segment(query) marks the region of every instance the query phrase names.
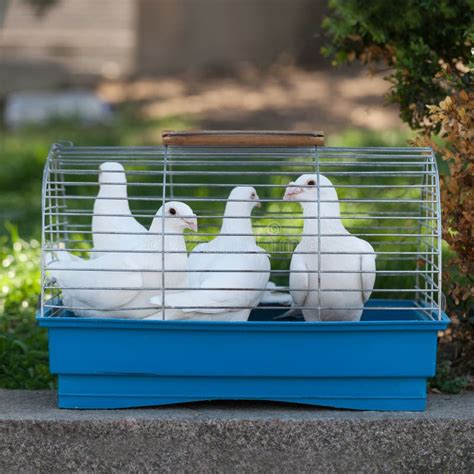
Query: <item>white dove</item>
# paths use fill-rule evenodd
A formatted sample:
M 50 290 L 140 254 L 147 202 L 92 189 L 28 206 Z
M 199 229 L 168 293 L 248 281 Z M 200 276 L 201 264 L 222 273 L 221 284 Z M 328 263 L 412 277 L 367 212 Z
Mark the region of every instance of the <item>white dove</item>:
M 164 276 L 165 288 L 176 289 L 183 288 L 186 283 L 186 271 L 187 257 L 185 241 L 182 233 L 185 228 L 197 231 L 197 220 L 190 206 L 180 202 L 169 202 L 164 205 L 164 237 L 163 232 L 163 206 L 156 214 L 150 227 L 146 242 L 141 242 L 138 248 L 129 248 L 127 252 L 109 252 L 98 258 L 87 260 L 72 255 L 64 251 L 58 252 L 59 260 L 49 263 L 47 270 L 56 280 L 62 291 L 63 305 L 71 308 L 75 315 L 83 317 L 118 317 L 138 319 L 154 314 L 158 310 L 148 302 L 162 286 L 163 280 L 162 266 L 163 262 L 162 244 L 164 239 Z M 176 270 L 170 273 L 165 269 Z
M 95 258 L 108 254 L 103 250 L 114 251 L 128 250 L 146 244 L 147 238 L 147 229 L 133 217 L 129 205 L 127 189 L 127 179 L 122 164 L 115 162 L 105 162 L 100 165 L 99 182 L 99 191 L 94 204 L 92 222 L 92 235 L 94 252 L 91 252 L 91 258 Z
M 270 263 L 268 254 L 256 244 L 250 216 L 253 208 L 260 205 L 258 195 L 253 187 L 235 187 L 230 194 L 225 209 L 222 227 L 219 236 L 209 242 L 198 245 L 189 256 L 187 286 L 193 289 L 165 295 L 165 310 L 165 319 L 181 319 L 227 321 L 247 321 L 252 308 L 258 306 L 266 289 L 270 273 Z M 158 295 L 149 300 L 154 304 L 162 307 L 162 296 Z M 152 319 L 160 319 L 162 313 L 158 313 Z
M 319 174 L 320 189 L 318 194 L 318 175 L 306 174 L 301 176 L 295 181 L 288 184 L 283 200 L 299 201 L 303 211 L 304 224 L 302 237 L 293 254 L 290 267 L 290 289 L 295 305 L 302 308 L 303 317 L 309 321 L 334 321 L 338 320 L 355 321 L 360 320 L 364 304 L 369 298 L 374 286 L 376 266 L 376 255 L 372 246 L 367 242 L 350 234 L 345 228 L 341 220 L 337 193 L 330 180 Z M 321 232 L 320 241 L 321 247 L 320 253 L 318 257 L 318 232 Z M 318 196 L 319 199 L 320 229 L 318 229 Z M 321 266 L 320 282 L 318 282 L 319 258 Z

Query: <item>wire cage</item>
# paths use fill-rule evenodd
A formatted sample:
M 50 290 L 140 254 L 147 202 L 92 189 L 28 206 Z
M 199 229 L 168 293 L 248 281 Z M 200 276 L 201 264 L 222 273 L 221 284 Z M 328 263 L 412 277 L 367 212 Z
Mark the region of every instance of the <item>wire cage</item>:
M 438 174 L 435 156 L 430 148 L 356 148 L 324 147 L 322 133 L 176 132 L 164 134 L 164 147 L 76 147 L 67 142 L 51 147 L 44 173 L 43 194 L 43 249 L 40 324 L 49 328 L 52 371 L 59 374 L 59 405 L 64 407 L 99 408 L 150 405 L 219 398 L 279 400 L 358 409 L 424 409 L 426 394 L 426 378 L 434 374 L 437 331 L 446 328 L 448 320 L 442 309 L 441 266 L 441 223 Z M 88 355 L 80 348 L 87 342 Z

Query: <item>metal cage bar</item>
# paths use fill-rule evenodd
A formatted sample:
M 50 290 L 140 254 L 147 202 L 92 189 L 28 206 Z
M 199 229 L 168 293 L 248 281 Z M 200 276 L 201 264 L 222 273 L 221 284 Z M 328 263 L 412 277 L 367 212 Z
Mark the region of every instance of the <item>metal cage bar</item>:
M 338 289 L 323 288 L 321 283 L 330 272 L 321 268 L 321 258 L 331 253 L 321 249 L 321 240 L 338 234 L 326 235 L 322 230 L 322 222 L 340 218 L 350 234 L 369 241 L 377 253 L 377 279 L 373 294 L 413 295 L 417 310 L 421 310 L 430 318 L 441 319 L 442 310 L 441 261 L 441 221 L 438 171 L 435 157 L 430 148 L 378 148 L 304 147 L 283 148 L 259 147 L 226 148 L 152 147 L 78 147 L 61 142 L 51 148 L 44 171 L 43 190 L 41 289 L 41 314 L 59 315 L 65 307 L 57 303 L 61 292 L 80 288 L 72 285 L 62 287 L 49 276 L 48 265 L 50 254 L 55 261 L 66 251 L 94 258 L 96 251 L 92 248 L 91 205 L 97 197 L 99 165 L 106 161 L 119 162 L 126 168 L 128 198 L 134 217 L 145 223 L 154 217 L 157 208 L 163 205 L 161 233 L 145 232 L 145 236 L 161 235 L 161 296 L 163 303 L 162 319 L 166 319 L 166 299 L 168 290 L 165 275 L 183 271 L 167 265 L 166 255 L 187 253 L 197 244 L 207 242 L 218 235 L 229 190 L 238 185 L 253 186 L 259 192 L 264 209 L 252 216 L 253 234 L 236 232 L 235 237 L 243 238 L 255 234 L 258 243 L 272 255 L 271 279 L 279 280 L 279 291 L 288 290 L 289 262 L 293 251 L 301 236 L 303 218 L 295 203 L 282 205 L 281 196 L 288 183 L 304 173 L 315 173 L 317 177 L 317 233 L 304 235 L 317 239 L 317 289 L 310 289 L 318 294 L 317 313 L 328 308 L 321 304 L 321 295 Z M 200 232 L 185 235 L 187 250 L 166 250 L 165 238 L 180 233 L 165 231 L 164 205 L 168 198 L 190 204 L 200 220 Z M 324 185 L 319 184 L 321 174 L 331 179 L 339 194 L 337 202 L 320 198 Z M 321 206 L 336 202 L 341 206 L 341 216 L 321 216 Z M 142 235 L 136 232 L 109 230 L 104 234 L 121 236 Z M 154 251 L 129 249 L 121 253 L 153 255 Z M 79 287 L 83 290 L 112 291 L 109 286 Z M 130 312 L 152 308 L 142 305 L 129 308 Z M 154 270 L 138 268 L 126 271 L 149 273 Z M 120 269 L 99 268 L 98 271 L 120 272 Z M 123 218 L 127 216 L 111 213 L 109 217 Z M 114 289 L 131 290 L 129 286 L 123 285 Z M 228 292 L 246 289 L 224 288 Z M 111 186 L 115 183 L 103 182 L 102 186 Z M 188 271 L 206 273 L 207 269 Z M 230 274 L 232 270 L 213 271 Z M 339 287 L 341 293 L 352 291 Z M 199 291 L 195 288 L 183 287 L 190 291 Z M 242 255 L 250 252 L 235 250 Z M 104 249 L 103 254 L 115 251 Z

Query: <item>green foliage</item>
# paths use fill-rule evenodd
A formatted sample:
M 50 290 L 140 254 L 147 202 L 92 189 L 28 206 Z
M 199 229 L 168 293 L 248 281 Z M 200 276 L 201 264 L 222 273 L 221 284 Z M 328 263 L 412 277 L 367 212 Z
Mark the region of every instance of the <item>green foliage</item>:
M 451 364 L 449 361 L 445 361 L 438 365 L 436 376 L 429 381 L 429 386 L 431 389 L 435 389 L 445 393 L 456 394 L 467 388 L 469 384 L 468 380 L 464 377 L 456 376 L 453 372 L 451 368 Z
M 437 137 L 442 139 L 441 143 L 435 143 L 429 130 L 417 139 L 417 143 L 423 146 L 431 146 L 447 165 L 448 171 L 441 181 L 441 201 L 443 205 L 443 237 L 452 250 L 448 258 L 444 259 L 443 284 L 452 324 L 449 330 L 444 333 L 440 341 L 441 350 L 454 346 L 461 346 L 452 354 L 453 368 L 460 373 L 474 372 L 474 249 L 472 242 L 474 223 L 474 182 L 472 178 L 474 162 L 474 143 L 472 139 L 472 131 L 474 127 L 474 93 L 462 90 L 447 97 L 437 106 L 429 106 L 429 120 L 433 127 L 438 127 L 441 131 Z
M 180 118 L 170 118 L 158 120 L 146 120 L 123 110 L 114 121 L 105 125 L 90 126 L 66 120 L 57 120 L 38 126 L 30 126 L 14 130 L 0 130 L 0 153 L 2 157 L 2 167 L 0 171 L 0 219 L 9 220 L 17 225 L 21 235 L 40 236 L 41 218 L 41 187 L 43 168 L 50 147 L 53 143 L 64 140 L 68 140 L 79 146 L 92 146 L 97 145 L 106 146 L 147 145 L 159 144 L 161 140 L 161 130 L 166 128 L 171 129 L 175 128 L 179 129 L 188 128 L 191 122 Z M 0 228 L 0 235 L 5 230 Z
M 336 65 L 357 59 L 366 64 L 372 65 L 381 62 L 393 69 L 387 78 L 392 84 L 389 100 L 400 105 L 401 118 L 413 128 L 421 128 L 426 113 L 426 104 L 436 104 L 451 92 L 450 85 L 437 76 L 448 65 L 460 88 L 472 87 L 472 73 L 466 67 L 472 59 L 471 50 L 474 38 L 474 9 L 471 0 L 402 0 L 397 2 L 349 0 L 329 0 L 330 14 L 324 21 L 323 25 L 328 34 L 330 43 L 323 49 L 323 54 L 332 57 Z
M 53 379 L 48 370 L 48 357 L 46 332 L 37 327 L 34 317 L 40 290 L 40 271 L 39 267 L 40 253 L 40 245 L 37 240 L 25 241 L 19 238 L 16 229 L 12 226 L 8 226 L 10 237 L 3 236 L 0 240 L 0 263 L 1 267 L 0 280 L 0 387 L 34 389 L 53 387 Z
M 362 147 L 375 147 L 379 146 L 386 147 L 401 147 L 406 146 L 408 140 L 412 138 L 413 133 L 409 131 L 388 130 L 378 131 L 372 131 L 357 129 L 347 129 L 340 133 L 329 135 L 327 142 L 327 146 Z

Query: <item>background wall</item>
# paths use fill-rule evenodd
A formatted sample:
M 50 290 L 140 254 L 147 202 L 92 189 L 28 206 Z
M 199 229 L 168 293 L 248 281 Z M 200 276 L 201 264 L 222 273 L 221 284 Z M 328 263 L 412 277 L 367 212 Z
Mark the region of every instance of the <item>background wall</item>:
M 276 62 L 284 56 L 291 58 L 298 64 L 307 63 L 315 64 L 321 40 L 317 34 L 326 2 L 322 0 L 140 0 L 138 4 L 137 43 L 138 47 L 137 70 L 147 73 L 174 73 L 192 69 L 210 68 L 216 71 L 230 69 L 240 62 L 244 62 L 259 66 L 267 66 Z
M 232 70 L 244 63 L 260 67 L 269 65 L 282 60 L 315 66 L 323 64 L 318 53 L 321 40 L 318 34 L 325 4 L 323 0 L 62 0 L 41 16 L 35 15 L 34 10 L 20 0 L 14 0 L 10 4 L 0 36 L 0 81 L 3 92 L 28 86 L 34 80 L 35 86 L 86 83 L 98 77 L 114 78 L 142 74 L 162 75 L 198 71 L 222 72 Z
M 21 0 L 13 0 L 8 8 L 4 24 L 0 31 L 0 88 L 10 90 L 34 85 L 35 87 L 64 85 L 89 82 L 98 76 L 120 76 L 129 74 L 133 71 L 136 30 L 135 32 L 137 3 L 133 0 L 61 0 L 41 16 L 37 16 L 32 8 Z

